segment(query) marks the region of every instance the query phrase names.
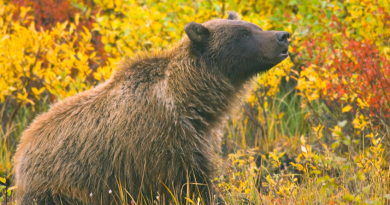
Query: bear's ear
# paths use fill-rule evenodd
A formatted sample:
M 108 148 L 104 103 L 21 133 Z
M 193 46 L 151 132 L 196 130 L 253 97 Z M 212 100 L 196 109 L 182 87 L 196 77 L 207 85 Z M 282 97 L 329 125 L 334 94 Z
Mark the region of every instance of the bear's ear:
M 208 29 L 202 25 L 194 22 L 191 22 L 186 25 L 184 29 L 190 40 L 195 43 L 201 44 L 206 43 L 208 37 L 210 33 Z
M 228 15 L 228 20 L 239 20 L 238 15 L 236 12 L 232 11 L 230 11 Z

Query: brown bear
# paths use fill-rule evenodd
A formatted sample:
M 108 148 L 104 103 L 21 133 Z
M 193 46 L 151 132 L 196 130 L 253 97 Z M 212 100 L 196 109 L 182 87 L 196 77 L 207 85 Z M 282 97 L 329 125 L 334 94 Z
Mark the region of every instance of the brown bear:
M 219 139 L 214 133 L 219 129 L 229 113 L 235 105 L 247 82 L 256 74 L 268 70 L 288 57 L 288 32 L 264 31 L 255 24 L 239 20 L 235 12 L 230 12 L 227 19 L 211 20 L 202 24 L 191 22 L 185 26 L 186 36 L 170 51 L 140 54 L 134 59 L 124 59 L 108 81 L 88 91 L 80 93 L 55 104 L 48 112 L 39 116 L 23 134 L 14 159 L 18 204 L 125 204 L 133 200 L 140 204 L 149 204 L 158 199 L 161 204 L 183 203 L 188 195 L 191 198 L 200 194 L 206 205 L 215 203 L 214 191 L 211 181 L 218 164 Z

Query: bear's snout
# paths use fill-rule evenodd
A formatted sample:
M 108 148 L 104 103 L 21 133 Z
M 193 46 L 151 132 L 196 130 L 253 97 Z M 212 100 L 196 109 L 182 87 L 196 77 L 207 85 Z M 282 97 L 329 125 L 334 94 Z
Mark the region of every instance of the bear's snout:
M 281 31 L 276 33 L 276 39 L 277 43 L 279 46 L 279 48 L 277 48 L 278 52 L 280 52 L 277 57 L 283 59 L 287 58 L 289 54 L 288 53 L 289 43 L 288 39 L 289 37 L 289 33 L 284 31 Z
M 289 33 L 284 31 L 280 31 L 282 32 L 278 32 L 276 35 L 277 39 L 277 43 L 281 46 L 288 46 L 288 43 Z

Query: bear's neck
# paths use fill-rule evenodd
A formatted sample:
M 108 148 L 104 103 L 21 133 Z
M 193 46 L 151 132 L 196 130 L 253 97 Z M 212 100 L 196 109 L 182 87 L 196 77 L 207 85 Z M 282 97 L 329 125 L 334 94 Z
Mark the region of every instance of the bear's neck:
M 228 78 L 221 73 L 217 69 L 210 67 L 202 57 L 191 52 L 190 44 L 189 40 L 184 39 L 178 46 L 169 51 L 169 59 L 166 72 L 166 77 L 168 84 L 168 92 L 173 97 L 177 111 L 179 112 L 179 120 L 186 124 L 197 132 L 208 133 L 211 129 L 219 126 L 230 112 L 238 100 L 238 95 L 241 89 L 233 85 Z
M 113 83 L 123 87 L 124 95 L 131 95 L 135 94 L 139 97 L 138 93 L 150 96 L 149 101 L 153 101 L 152 96 L 159 105 L 158 109 L 165 109 L 167 114 L 172 116 L 178 123 L 181 123 L 189 129 L 197 133 L 202 134 L 208 133 L 220 125 L 231 111 L 236 103 L 243 86 L 238 87 L 231 83 L 229 79 L 221 73 L 216 68 L 210 67 L 202 57 L 191 52 L 191 45 L 188 38 L 184 38 L 178 45 L 167 51 L 162 52 L 158 51 L 151 53 L 139 53 L 135 59 L 126 59 L 119 65 L 119 69 L 115 72 L 110 80 Z M 122 86 L 120 82 L 125 82 Z

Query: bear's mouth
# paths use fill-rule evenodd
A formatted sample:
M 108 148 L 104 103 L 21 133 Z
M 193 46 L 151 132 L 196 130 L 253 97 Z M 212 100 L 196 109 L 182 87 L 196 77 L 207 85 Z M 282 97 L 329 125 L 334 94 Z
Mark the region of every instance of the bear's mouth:
M 279 57 L 285 57 L 289 55 L 288 53 L 288 49 L 286 49 L 282 51 L 278 56 Z

